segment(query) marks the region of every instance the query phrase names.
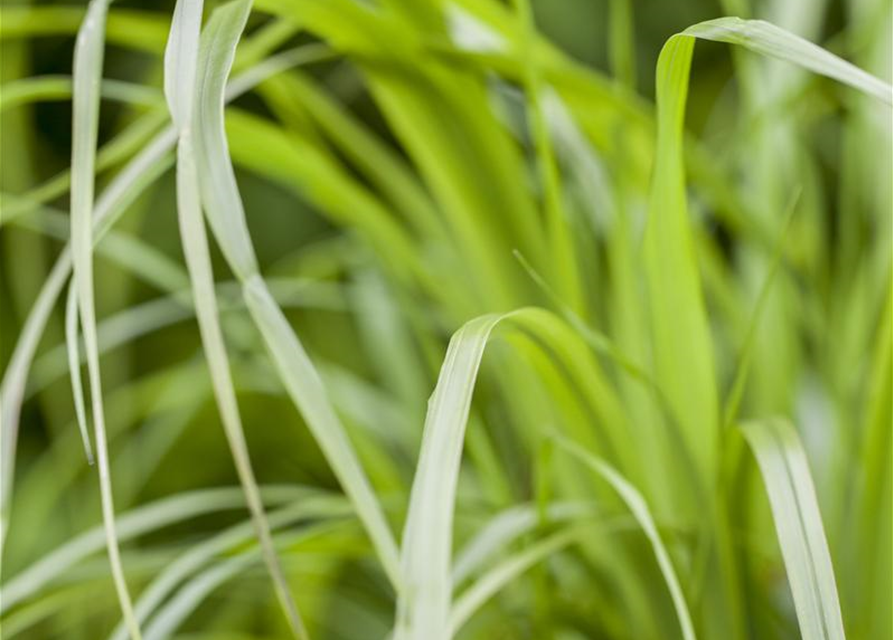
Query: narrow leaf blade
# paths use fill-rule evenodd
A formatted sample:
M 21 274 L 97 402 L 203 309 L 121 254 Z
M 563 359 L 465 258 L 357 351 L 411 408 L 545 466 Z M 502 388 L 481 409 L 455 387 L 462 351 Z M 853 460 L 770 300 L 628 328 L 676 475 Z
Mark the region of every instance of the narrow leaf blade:
M 745 423 L 741 429 L 757 460 L 767 492 L 801 630 L 804 640 L 844 640 L 845 636 L 833 567 L 822 523 L 818 504 L 805 453 L 792 425 L 779 418 Z

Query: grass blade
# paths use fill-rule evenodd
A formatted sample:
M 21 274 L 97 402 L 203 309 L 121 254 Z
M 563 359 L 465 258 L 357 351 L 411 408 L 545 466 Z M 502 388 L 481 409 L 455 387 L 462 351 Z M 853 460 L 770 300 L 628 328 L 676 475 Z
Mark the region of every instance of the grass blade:
M 67 296 L 65 318 L 65 331 L 69 370 L 77 422 L 88 463 L 91 467 L 94 463 L 93 452 L 88 430 L 84 396 L 81 374 L 81 368 L 79 350 L 78 319 L 78 308 L 76 287 L 71 285 Z
M 113 578 L 123 616 L 133 640 L 138 640 L 142 637 L 134 614 L 121 560 L 116 531 L 113 495 L 109 468 L 95 318 L 92 251 L 93 245 L 94 172 L 98 135 L 100 87 L 104 53 L 104 29 L 109 0 L 92 0 L 77 38 L 74 63 L 72 171 L 71 204 L 72 245 L 74 278 L 83 329 L 92 401 L 103 518 L 105 524 L 108 554 Z
M 475 612 L 502 589 L 534 565 L 572 543 L 583 532 L 578 528 L 572 528 L 555 534 L 534 544 L 504 561 L 488 572 L 478 580 L 458 598 L 452 609 L 450 617 L 451 634 L 458 633 Z
M 572 442 L 560 437 L 556 443 L 605 480 L 618 494 L 634 516 L 651 545 L 673 601 L 679 623 L 685 640 L 695 640 L 696 636 L 690 614 L 675 570 L 669 555 L 661 539 L 647 503 L 638 490 L 623 477 L 618 471 L 601 459 Z
M 245 220 L 244 211 L 231 162 L 226 161 L 230 156 L 224 132 L 224 93 L 226 80 L 233 64 L 236 46 L 245 27 L 251 8 L 251 0 L 237 0 L 221 7 L 214 13 L 206 26 L 200 49 L 194 99 L 195 105 L 192 122 L 194 128 L 195 158 L 203 204 L 211 226 L 222 250 L 237 277 L 244 279 L 258 272 L 258 267 Z M 224 214 L 233 209 L 233 216 Z
M 29 372 L 40 340 L 48 323 L 55 304 L 63 290 L 73 267 L 72 251 L 70 245 L 60 253 L 28 315 L 0 385 L 0 556 L 3 549 L 8 528 L 9 512 L 14 476 L 15 460 L 22 403 Z M 93 240 L 94 246 L 120 218 L 137 197 L 145 191 L 168 167 L 169 153 L 176 143 L 177 137 L 175 129 L 171 125 L 154 137 L 137 156 L 133 158 L 107 186 L 95 206 L 93 226 Z M 225 100 L 229 102 L 255 87 L 266 79 L 296 65 L 317 61 L 322 58 L 316 46 L 309 45 L 267 59 L 232 79 L 225 94 Z
M 411 493 L 409 509 L 402 539 L 402 565 L 404 589 L 399 598 L 395 636 L 395 640 L 447 640 L 451 637 L 449 625 L 450 605 L 452 594 L 451 560 L 454 505 L 465 432 L 477 373 L 489 335 L 503 316 L 489 315 L 470 321 L 452 337 L 426 416 L 422 445 Z
M 128 540 L 198 516 L 224 511 L 245 509 L 244 490 L 236 487 L 222 487 L 187 492 L 163 498 L 122 514 L 118 522 L 120 540 Z M 68 569 L 103 549 L 105 544 L 104 527 L 94 527 L 72 539 L 49 553 L 4 583 L 0 592 L 0 613 L 4 614 L 18 604 L 40 592 L 63 574 Z M 261 488 L 262 497 L 267 505 L 279 505 L 307 499 L 317 493 L 298 486 L 272 485 Z
M 145 621 L 164 601 L 181 582 L 216 556 L 236 549 L 249 542 L 256 533 L 253 521 L 238 524 L 228 528 L 208 539 L 193 546 L 165 568 L 147 587 L 136 603 L 136 613 L 141 621 Z M 339 496 L 322 496 L 306 496 L 294 504 L 286 506 L 270 513 L 268 520 L 273 529 L 279 529 L 303 520 L 318 519 L 324 520 L 352 515 L 349 505 Z M 126 640 L 126 631 L 120 624 L 109 637 L 109 640 Z
M 511 543 L 534 530 L 543 521 L 535 505 L 522 505 L 507 509 L 493 518 L 482 528 L 475 535 L 459 552 L 453 565 L 452 576 L 454 585 L 459 585 L 472 575 L 501 549 L 510 546 Z M 594 504 L 583 502 L 561 502 L 551 504 L 545 513 L 546 521 L 550 523 L 582 518 L 596 515 Z
M 255 276 L 244 284 L 244 294 L 247 307 L 259 329 L 287 392 L 304 417 L 308 427 L 323 451 L 336 476 L 350 499 L 374 546 L 385 571 L 395 587 L 400 590 L 399 556 L 397 546 L 380 504 L 359 461 L 343 426 L 329 399 L 321 379 L 308 355 L 260 276 Z
M 168 47 L 165 54 L 165 91 L 172 119 L 180 131 L 177 166 L 177 197 L 180 234 L 192 286 L 194 302 L 206 359 L 209 367 L 218 409 L 256 531 L 263 557 L 273 582 L 278 598 L 295 637 L 301 640 L 308 638 L 305 626 L 291 594 L 272 540 L 272 536 L 251 463 L 219 319 L 213 272 L 199 194 L 199 186 L 191 140 L 192 123 L 198 121 L 192 105 L 197 70 L 202 8 L 202 2 L 180 0 L 176 6 Z
M 397 547 L 381 508 L 315 368 L 259 273 L 245 218 L 244 210 L 227 147 L 223 115 L 225 83 L 234 58 L 234 52 L 250 9 L 250 2 L 240 0 L 221 7 L 212 16 L 206 28 L 207 35 L 200 50 L 195 105 L 197 110 L 194 133 L 196 163 L 203 205 L 211 227 L 228 263 L 242 283 L 246 305 L 261 333 L 286 389 L 299 410 L 353 504 L 370 537 L 388 576 L 399 591 L 399 564 Z
M 787 61 L 855 88 L 888 104 L 893 105 L 893 87 L 872 75 L 815 44 L 766 21 L 760 20 L 743 20 L 732 16 L 698 23 L 686 29 L 683 34 L 709 40 L 739 45 L 763 55 Z
M 741 429 L 757 460 L 769 499 L 777 534 L 789 580 L 803 640 L 844 640 L 845 636 L 833 568 L 816 497 L 805 453 L 792 425 L 780 418 L 744 423 Z
M 714 477 L 718 452 L 718 405 L 711 339 L 687 210 L 682 150 L 684 113 L 687 94 L 688 70 L 693 50 L 693 41 L 686 39 L 670 39 L 660 54 L 657 71 L 657 91 L 659 131 L 645 237 L 644 255 L 649 295 L 655 381 L 664 392 L 679 424 L 699 478 L 707 484 Z
M 175 127 L 181 132 L 192 124 L 194 87 L 197 71 L 197 63 L 203 8 L 204 4 L 203 0 L 178 0 L 175 7 L 164 56 L 164 92 L 170 115 Z

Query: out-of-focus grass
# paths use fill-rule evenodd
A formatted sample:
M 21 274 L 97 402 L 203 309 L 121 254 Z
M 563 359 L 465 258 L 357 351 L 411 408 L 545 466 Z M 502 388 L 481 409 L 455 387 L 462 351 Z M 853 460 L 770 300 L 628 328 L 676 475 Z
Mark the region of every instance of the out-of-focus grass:
M 240 15 L 251 3 L 206 3 L 206 45 L 188 21 L 179 25 L 177 55 L 163 56 L 174 3 L 115 2 L 93 35 L 101 67 L 90 67 L 88 42 L 71 76 L 75 35 L 85 6 L 6 2 L 0 7 L 1 628 L 5 638 L 891 638 L 891 7 L 888 1 L 270 0 L 255 1 L 244 35 Z M 71 359 L 87 365 L 85 422 L 96 427 L 97 467 L 109 466 L 102 493 L 77 432 L 77 376 L 65 381 L 65 331 Z M 97 151 L 89 106 L 100 99 Z M 766 19 L 692 24 L 723 15 Z

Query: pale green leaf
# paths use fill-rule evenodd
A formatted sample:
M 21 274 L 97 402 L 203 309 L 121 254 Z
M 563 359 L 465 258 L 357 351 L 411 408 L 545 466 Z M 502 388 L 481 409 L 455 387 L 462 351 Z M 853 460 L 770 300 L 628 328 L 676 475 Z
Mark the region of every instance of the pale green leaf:
M 103 65 L 105 24 L 109 0 L 91 0 L 87 13 L 79 30 L 75 50 L 73 80 L 73 131 L 71 173 L 71 223 L 74 282 L 83 330 L 91 394 L 103 517 L 106 529 L 107 545 L 112 575 L 123 615 L 133 640 L 140 640 L 141 634 L 132 610 L 132 605 L 121 561 L 116 531 L 113 495 L 109 467 L 94 304 L 93 261 L 93 220 L 96 150 L 98 137 L 100 86 Z
M 408 513 L 402 540 L 401 558 L 404 588 L 399 598 L 395 634 L 396 640 L 446 640 L 450 639 L 449 616 L 452 593 L 451 559 L 455 498 L 465 433 L 476 377 L 489 335 L 503 316 L 489 315 L 471 321 L 454 334 L 444 360 L 435 390 L 429 402 L 419 459 L 412 488 Z
M 744 423 L 741 429 L 757 460 L 769 499 L 778 539 L 788 576 L 803 640 L 844 640 L 845 636 L 833 568 L 807 459 L 793 426 L 780 418 Z
M 227 148 L 223 116 L 225 82 L 233 61 L 235 49 L 250 10 L 250 2 L 239 0 L 218 8 L 208 25 L 199 56 L 199 67 L 193 129 L 196 161 L 203 206 L 214 234 L 232 270 L 243 283 L 246 304 L 261 333 L 286 389 L 299 410 L 353 504 L 371 539 L 387 574 L 399 589 L 398 554 L 393 535 L 344 429 L 329 400 L 316 370 L 260 275 L 246 222 L 244 209 Z
M 682 34 L 709 40 L 739 45 L 766 56 L 787 61 L 816 73 L 837 80 L 893 106 L 893 87 L 887 83 L 809 41 L 764 20 L 743 20 L 732 16 L 703 22 L 687 28 Z
M 280 603 L 296 638 L 307 639 L 307 632 L 290 591 L 272 541 L 270 528 L 260 496 L 249 454 L 220 324 L 210 254 L 199 195 L 199 186 L 191 140 L 191 125 L 201 116 L 194 113 L 193 98 L 200 40 L 199 35 L 202 3 L 181 0 L 177 3 L 165 60 L 165 88 L 173 121 L 180 131 L 177 165 L 177 199 L 180 234 L 192 286 L 194 302 L 206 359 L 210 370 L 216 402 L 235 464 L 255 526 L 263 557 L 273 582 Z M 213 29 L 219 16 L 233 15 L 217 12 L 209 24 L 210 35 L 205 38 L 215 37 Z

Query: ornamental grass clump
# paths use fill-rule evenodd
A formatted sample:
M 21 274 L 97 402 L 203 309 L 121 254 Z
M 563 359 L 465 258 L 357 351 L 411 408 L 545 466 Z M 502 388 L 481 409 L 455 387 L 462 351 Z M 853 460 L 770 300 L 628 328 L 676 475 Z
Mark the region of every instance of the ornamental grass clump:
M 0 7 L 2 151 L 0 218 L 3 377 L 0 394 L 0 624 L 4 638 L 227 639 L 248 638 L 442 640 L 520 638 L 885 640 L 891 638 L 891 460 L 893 336 L 890 3 L 852 0 L 837 8 L 806 0 L 724 1 L 723 16 L 670 30 L 667 12 L 622 0 L 578 6 L 599 12 L 600 24 L 579 26 L 569 5 L 495 0 L 178 0 L 160 8 L 93 0 L 86 5 L 24 4 Z M 575 34 L 600 44 L 590 65 L 571 56 Z M 74 51 L 69 73 L 55 68 L 61 50 Z M 680 2 L 697 17 L 708 2 Z M 65 115 L 64 135 L 46 123 Z

